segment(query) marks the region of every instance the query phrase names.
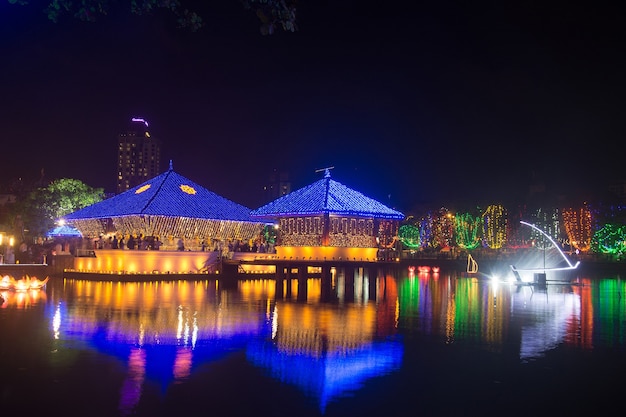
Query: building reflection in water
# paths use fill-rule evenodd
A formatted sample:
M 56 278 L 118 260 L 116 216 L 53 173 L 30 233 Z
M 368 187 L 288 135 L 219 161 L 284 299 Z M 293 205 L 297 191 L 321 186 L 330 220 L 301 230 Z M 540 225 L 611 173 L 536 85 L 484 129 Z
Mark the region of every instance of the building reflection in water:
M 45 291 L 6 294 L 2 308 L 26 309 L 39 304 L 45 306 L 57 348 L 85 348 L 115 357 L 126 365 L 125 379 L 120 387 L 119 410 L 124 415 L 131 415 L 140 402 L 146 382 L 159 384 L 163 393 L 169 386 L 188 382 L 201 365 L 219 360 L 234 352 L 243 352 L 249 362 L 265 370 L 266 375 L 297 387 L 317 402 L 322 411 L 335 399 L 357 390 L 370 378 L 390 374 L 402 366 L 406 337 L 430 336 L 444 344 L 458 344 L 498 352 L 514 352 L 523 361 L 543 356 L 547 351 L 563 344 L 590 350 L 598 346 L 625 348 L 626 330 L 622 324 L 626 317 L 621 296 L 626 289 L 621 279 L 578 279 L 578 285 L 549 285 L 544 288 L 503 284 L 450 273 L 415 274 L 354 268 L 332 270 L 327 274 L 293 278 L 240 280 L 234 287 L 224 288 L 218 280 L 127 283 L 64 280 Z
M 387 374 L 400 367 L 403 355 L 403 346 L 397 335 L 397 292 L 394 277 L 366 277 L 361 270 L 356 270 L 354 276 L 344 276 L 340 271 L 340 276 L 332 280 L 338 284 L 336 298 L 326 303 L 300 303 L 296 294 L 294 299 L 278 300 L 272 313 L 272 332 L 269 338 L 252 340 L 245 352 L 252 363 L 266 368 L 273 378 L 298 387 L 316 400 L 322 413 L 332 399 L 360 389 L 367 379 Z M 309 279 L 307 289 L 317 300 L 323 285 L 322 280 Z M 347 281 L 351 287 L 347 292 L 354 292 L 354 302 L 337 308 L 337 304 L 344 301 Z M 370 280 L 374 280 L 375 291 L 370 292 Z
M 441 338 L 448 344 L 469 344 L 499 353 L 514 346 L 522 361 L 544 356 L 546 352 L 560 345 L 569 345 L 587 349 L 594 348 L 594 338 L 602 338 L 602 344 L 624 345 L 625 330 L 614 322 L 625 315 L 623 306 L 619 301 L 624 290 L 624 283 L 617 279 L 592 280 L 583 278 L 573 284 L 550 284 L 544 287 L 529 285 L 518 286 L 506 283 L 453 274 L 431 274 L 409 274 L 399 285 L 400 332 L 426 334 Z M 596 327 L 602 324 L 602 329 Z
M 177 384 L 188 379 L 196 366 L 209 361 L 217 360 L 233 350 L 244 349 L 248 338 L 258 336 L 264 329 L 264 317 L 253 302 L 247 304 L 231 303 L 232 293 L 220 290 L 216 281 L 191 282 L 187 281 L 132 283 L 120 283 L 73 280 L 65 280 L 63 292 L 65 299 L 56 301 L 51 315 L 54 337 L 73 344 L 80 343 L 84 346 L 115 357 L 127 363 L 127 374 L 120 393 L 120 413 L 128 416 L 139 402 L 144 382 L 148 379 L 160 383 L 164 392 L 171 383 Z
M 394 277 L 369 277 L 361 268 L 338 277 L 335 270 L 330 277 L 292 279 L 295 290 L 287 291 L 288 283 L 262 279 L 239 281 L 236 289 L 221 289 L 218 281 L 126 282 L 106 282 L 82 280 L 64 280 L 61 299 L 56 292 L 49 313 L 54 338 L 65 343 L 80 346 L 114 356 L 127 364 L 126 376 L 121 388 L 119 410 L 124 415 L 131 415 L 141 398 L 143 386 L 147 380 L 160 383 L 163 393 L 170 385 L 187 381 L 197 367 L 208 362 L 217 360 L 234 351 L 245 351 L 250 362 L 267 369 L 270 376 L 298 386 L 319 402 L 322 409 L 335 396 L 347 390 L 358 388 L 365 379 L 383 374 L 399 367 L 402 357 L 402 345 L 396 340 L 397 308 L 397 292 Z M 348 282 L 350 303 L 345 300 L 345 289 L 335 288 L 340 283 Z M 329 278 L 332 292 L 328 293 L 322 290 Z M 281 293 L 277 300 L 277 287 Z

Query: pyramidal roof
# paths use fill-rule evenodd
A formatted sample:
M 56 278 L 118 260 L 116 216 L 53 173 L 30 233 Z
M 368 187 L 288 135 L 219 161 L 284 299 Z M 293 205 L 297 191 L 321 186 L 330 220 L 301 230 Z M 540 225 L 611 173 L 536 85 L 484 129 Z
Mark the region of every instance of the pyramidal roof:
M 400 212 L 392 209 L 379 202 L 332 179 L 329 170 L 326 169 L 324 178 L 279 198 L 251 212 L 251 216 L 267 218 L 300 215 L 336 214 L 349 216 L 368 217 L 403 220 L 405 216 Z
M 108 218 L 138 215 L 145 215 L 194 218 L 198 219 L 258 222 L 250 217 L 250 209 L 218 195 L 173 171 L 171 161 L 169 170 L 127 191 L 64 216 L 66 220 L 78 220 Z

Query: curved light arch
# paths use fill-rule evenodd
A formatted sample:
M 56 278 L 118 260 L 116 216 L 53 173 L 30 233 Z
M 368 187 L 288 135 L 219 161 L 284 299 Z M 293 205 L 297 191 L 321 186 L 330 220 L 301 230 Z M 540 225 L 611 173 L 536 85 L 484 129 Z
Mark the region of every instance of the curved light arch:
M 547 234 L 542 230 L 535 225 L 524 221 L 520 221 L 521 224 L 526 225 L 532 228 L 540 233 L 548 239 L 554 246 L 558 251 L 561 256 L 566 262 L 568 266 L 551 268 L 545 268 L 545 264 L 543 268 L 533 268 L 519 269 L 511 265 L 511 269 L 514 271 L 544 271 L 542 272 L 550 271 L 554 271 L 569 270 L 576 269 L 579 265 L 581 261 L 577 261 L 574 265 L 571 262 L 559 247 L 555 241 Z

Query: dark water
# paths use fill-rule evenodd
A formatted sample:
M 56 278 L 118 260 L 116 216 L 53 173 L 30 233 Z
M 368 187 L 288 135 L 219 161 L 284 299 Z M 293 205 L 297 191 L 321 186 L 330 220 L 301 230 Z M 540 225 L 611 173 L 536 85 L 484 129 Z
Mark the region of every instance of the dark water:
M 626 372 L 626 335 L 625 282 L 618 273 L 590 272 L 573 276 L 576 286 L 549 282 L 545 288 L 489 282 L 456 271 L 413 275 L 405 268 L 374 271 L 357 269 L 353 276 L 340 269 L 333 273 L 329 293 L 320 278 L 286 282 L 281 286 L 270 279 L 245 280 L 227 289 L 219 280 L 134 283 L 97 282 L 52 278 L 45 289 L 28 293 L 3 291 L 4 302 L 0 309 L 0 415 L 117 416 L 499 416 L 609 414 L 622 407 Z

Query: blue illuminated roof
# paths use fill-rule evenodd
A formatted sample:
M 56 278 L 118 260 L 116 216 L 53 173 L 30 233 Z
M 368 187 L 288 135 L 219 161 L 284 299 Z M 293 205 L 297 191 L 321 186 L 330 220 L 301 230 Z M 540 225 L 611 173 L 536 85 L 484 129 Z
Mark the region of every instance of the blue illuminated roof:
M 153 178 L 134 188 L 113 197 L 83 208 L 65 216 L 66 220 L 98 219 L 140 215 L 195 218 L 194 219 L 260 222 L 250 218 L 250 209 L 218 195 L 208 190 L 173 171 L 171 167 L 168 171 Z
M 359 217 L 368 217 L 403 220 L 405 216 L 400 212 L 392 209 L 379 202 L 360 193 L 330 178 L 330 174 L 327 169 L 325 177 L 307 186 L 292 192 L 273 201 L 251 212 L 251 217 L 273 218 L 300 215 L 312 215 L 329 214 Z
M 79 230 L 70 225 L 60 225 L 48 231 L 46 234 L 47 237 L 83 237 Z

